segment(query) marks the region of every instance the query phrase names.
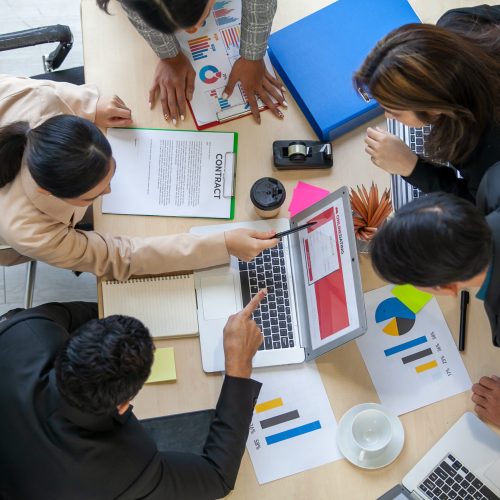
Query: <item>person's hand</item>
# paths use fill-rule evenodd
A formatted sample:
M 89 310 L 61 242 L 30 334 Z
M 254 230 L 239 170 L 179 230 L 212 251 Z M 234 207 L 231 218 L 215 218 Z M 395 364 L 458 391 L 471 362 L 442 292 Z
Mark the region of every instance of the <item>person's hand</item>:
M 94 122 L 98 126 L 107 128 L 108 127 L 112 127 L 127 126 L 132 124 L 132 114 L 130 109 L 129 109 L 121 98 L 116 95 L 112 97 L 108 97 L 100 96 L 97 102 L 95 118 Z
M 253 259 L 265 249 L 274 247 L 279 243 L 279 239 L 273 237 L 276 233 L 275 231 L 261 232 L 251 229 L 239 228 L 224 233 L 226 246 L 228 253 L 244 261 L 250 261 Z
M 491 377 L 482 376 L 478 383 L 472 385 L 473 394 L 471 399 L 475 404 L 475 411 L 479 417 L 500 427 L 500 378 L 494 375 Z
M 272 99 L 272 97 L 281 105 L 288 107 L 286 102 L 280 91 L 282 88 L 278 80 L 271 75 L 267 70 L 263 60 L 252 61 L 240 57 L 233 65 L 228 81 L 223 94 L 223 98 L 231 95 L 237 82 L 239 81 L 245 92 L 253 115 L 256 122 L 260 124 L 261 120 L 257 100 L 257 95 L 271 111 L 282 120 L 284 116 Z
M 373 128 L 369 127 L 365 139 L 365 151 L 371 158 L 372 163 L 391 174 L 397 174 L 403 176 L 409 176 L 413 171 L 417 162 L 418 158 L 401 139 L 388 132 L 377 127 Z
M 149 91 L 149 105 L 151 110 L 154 106 L 156 101 L 157 94 L 159 94 L 164 117 L 167 122 L 171 120 L 175 126 L 179 120 L 183 120 L 186 115 L 187 105 L 187 101 L 192 99 L 194 90 L 195 72 L 190 62 L 181 50 L 176 57 L 165 59 L 161 59 L 158 63 L 155 72 L 152 85 Z
M 263 340 L 263 336 L 258 326 L 252 318 L 252 313 L 258 308 L 260 303 L 267 293 L 265 289 L 259 291 L 245 307 L 242 311 L 229 317 L 223 332 L 223 343 L 225 358 L 225 371 L 227 375 L 235 377 L 246 378 L 250 377 L 252 369 L 252 359 Z

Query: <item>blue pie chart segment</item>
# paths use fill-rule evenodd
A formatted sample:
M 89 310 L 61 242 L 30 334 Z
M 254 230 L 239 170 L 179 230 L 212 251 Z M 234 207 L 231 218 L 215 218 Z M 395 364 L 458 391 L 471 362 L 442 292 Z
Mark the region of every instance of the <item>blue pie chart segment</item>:
M 380 303 L 376 310 L 375 315 L 375 319 L 377 323 L 378 323 L 395 318 L 401 318 L 411 320 L 415 320 L 416 315 L 396 297 L 392 297 L 387 299 Z

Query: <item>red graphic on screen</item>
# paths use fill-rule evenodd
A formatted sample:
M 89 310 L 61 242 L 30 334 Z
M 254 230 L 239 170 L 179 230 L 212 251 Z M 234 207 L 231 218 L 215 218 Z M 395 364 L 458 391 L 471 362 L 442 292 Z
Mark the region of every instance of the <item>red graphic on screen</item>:
M 335 238 L 337 250 L 339 257 L 339 269 L 318 281 L 314 284 L 319 322 L 320 338 L 325 339 L 349 326 L 349 322 L 346 293 L 344 283 L 344 278 L 341 259 L 337 226 L 334 219 L 334 208 L 332 207 L 309 221 L 316 221 L 316 225 L 307 228 L 308 234 L 325 224 L 332 224 L 334 229 Z M 338 215 L 338 208 L 335 208 L 335 215 Z M 310 254 L 307 250 L 306 255 Z

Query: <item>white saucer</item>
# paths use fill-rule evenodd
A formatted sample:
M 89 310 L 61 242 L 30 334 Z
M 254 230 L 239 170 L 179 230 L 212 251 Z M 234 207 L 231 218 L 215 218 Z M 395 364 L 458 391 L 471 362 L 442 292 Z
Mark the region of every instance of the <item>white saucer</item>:
M 338 448 L 345 458 L 358 467 L 366 469 L 376 469 L 384 467 L 390 464 L 399 456 L 404 444 L 404 429 L 400 420 L 397 416 L 388 411 L 384 406 L 374 403 L 364 403 L 356 406 L 347 411 L 340 420 L 337 432 L 337 440 Z M 368 457 L 361 461 L 359 459 L 360 449 L 353 439 L 351 428 L 353 419 L 357 414 L 366 409 L 377 409 L 383 412 L 389 419 L 392 426 L 393 436 L 387 448 L 380 453 L 372 457 Z

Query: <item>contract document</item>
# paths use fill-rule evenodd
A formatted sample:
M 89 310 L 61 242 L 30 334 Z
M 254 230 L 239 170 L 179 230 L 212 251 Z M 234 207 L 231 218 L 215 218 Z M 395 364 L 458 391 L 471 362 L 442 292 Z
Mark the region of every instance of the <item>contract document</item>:
M 230 219 L 234 217 L 234 180 L 236 164 L 237 134 L 226 132 L 204 132 L 146 129 L 108 129 L 107 137 L 111 145 L 116 163 L 116 171 L 111 183 L 111 193 L 103 197 L 102 212 L 113 214 L 199 217 Z

